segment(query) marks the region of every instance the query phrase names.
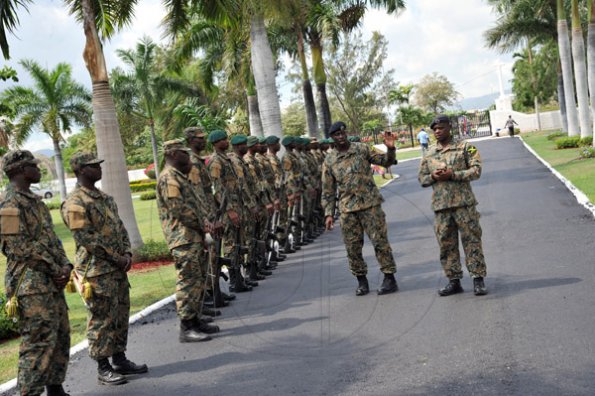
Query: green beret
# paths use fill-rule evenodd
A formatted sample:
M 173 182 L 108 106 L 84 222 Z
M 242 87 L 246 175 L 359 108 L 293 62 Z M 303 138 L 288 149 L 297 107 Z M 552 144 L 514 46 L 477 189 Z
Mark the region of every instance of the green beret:
M 328 143 L 329 144 L 334 144 L 335 142 L 333 138 L 329 138 L 327 139 Z
M 78 170 L 84 166 L 88 165 L 97 164 L 104 162 L 103 160 L 97 159 L 95 155 L 89 152 L 78 152 L 71 157 L 70 161 L 71 169 L 74 171 Z
M 360 140 L 359 136 L 349 136 L 348 139 L 349 142 L 360 142 Z
M 31 164 L 32 165 L 38 164 L 41 162 L 39 160 L 34 158 L 33 154 L 27 150 L 13 150 L 6 153 L 2 159 L 2 166 L 5 172 L 9 172 L 19 167 Z
M 320 140 L 319 143 L 322 144 L 329 144 L 329 140 L 330 139 L 324 138 Z
M 284 136 L 281 142 L 284 146 L 287 146 L 293 143 L 295 143 L 295 138 L 292 136 Z
M 171 153 L 175 151 L 190 151 L 190 149 L 185 145 L 183 140 L 181 139 L 172 139 L 174 140 L 170 140 L 163 143 L 163 149 L 164 153 Z
M 267 137 L 266 138 L 266 144 L 268 145 L 272 145 L 278 143 L 280 141 L 279 137 L 272 135 Z
M 254 146 L 254 145 L 258 144 L 258 137 L 254 136 L 250 136 L 248 137 L 247 138 L 247 146 L 250 147 Z
M 301 138 L 304 145 L 310 144 L 311 140 L 309 137 L 303 137 Z
M 240 135 L 236 135 L 231 138 L 231 144 L 234 145 L 245 144 L 247 141 L 247 136 L 242 134 L 238 134 Z
M 266 137 L 262 136 L 258 137 L 258 143 L 261 144 L 265 144 L 266 142 Z
M 223 130 L 214 130 L 209 133 L 208 137 L 208 141 L 211 143 L 215 143 L 222 140 L 227 139 L 227 133 Z

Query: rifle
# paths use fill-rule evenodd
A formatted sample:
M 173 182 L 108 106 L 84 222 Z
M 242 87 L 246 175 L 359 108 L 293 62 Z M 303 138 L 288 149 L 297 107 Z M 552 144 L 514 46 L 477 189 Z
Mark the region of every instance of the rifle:
M 243 256 L 248 253 L 248 248 L 241 244 L 241 228 L 237 226 L 236 231 L 234 244 L 230 268 L 230 281 L 231 285 L 230 290 L 238 293 L 252 290 L 252 287 L 245 284 L 241 272 L 241 265 L 243 261 Z
M 213 296 L 214 307 L 216 308 L 225 306 L 226 304 L 222 296 L 219 283 L 219 277 L 221 276 L 226 280 L 228 280 L 226 276 L 221 271 L 222 266 L 231 267 L 231 261 L 229 258 L 222 256 L 222 239 L 221 235 L 215 235 L 214 242 L 208 249 L 209 255 L 209 263 L 210 263 L 208 276 L 211 281 L 211 288 Z M 226 197 L 224 192 L 221 203 L 215 214 L 215 221 L 222 221 L 224 211 L 226 204 Z

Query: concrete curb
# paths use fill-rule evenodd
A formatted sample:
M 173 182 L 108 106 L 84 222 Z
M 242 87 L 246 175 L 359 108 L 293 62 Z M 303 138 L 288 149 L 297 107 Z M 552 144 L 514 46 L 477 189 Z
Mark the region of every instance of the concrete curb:
M 163 307 L 171 302 L 175 301 L 175 294 L 174 294 L 159 301 L 147 307 L 129 318 L 129 324 L 133 324 L 137 322 Z M 17 387 L 17 379 L 15 378 L 0 385 L 0 394 L 3 395 Z M 89 341 L 85 340 L 73 346 L 70 350 L 70 355 L 71 357 L 80 352 L 84 350 L 88 347 L 88 342 Z
M 520 135 L 519 138 L 527 150 L 532 154 L 545 166 L 558 178 L 575 197 L 578 203 L 590 211 L 595 219 L 595 205 L 589 201 L 588 197 L 580 190 L 561 174 L 556 170 L 546 161 L 537 154 L 524 140 Z

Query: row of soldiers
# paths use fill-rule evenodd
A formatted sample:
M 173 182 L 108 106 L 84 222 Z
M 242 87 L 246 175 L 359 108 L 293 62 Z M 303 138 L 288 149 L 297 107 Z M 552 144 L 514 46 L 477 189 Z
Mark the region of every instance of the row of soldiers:
M 227 306 L 235 297 L 232 293 L 250 292 L 262 280 L 272 274 L 278 263 L 323 232 L 324 218 L 321 206 L 321 166 L 331 141 L 287 136 L 281 141 L 277 136 L 260 137 L 240 135 L 229 137 L 224 130 L 215 130 L 208 133 L 201 127 L 191 127 L 184 130 L 184 138 L 164 142 L 164 157 L 166 165 L 157 182 L 157 202 L 162 227 L 169 247 L 175 260 L 178 274 L 176 288 L 176 308 L 181 321 L 179 342 L 198 342 L 211 340 L 210 334 L 219 332 L 219 327 L 209 323 L 212 317 L 221 313 L 215 308 Z M 228 269 L 229 295 L 219 289 L 219 276 L 228 277 L 222 271 L 223 265 Z M 214 151 L 210 157 L 203 157 L 208 141 Z M 281 143 L 286 148 L 283 157 L 279 158 Z

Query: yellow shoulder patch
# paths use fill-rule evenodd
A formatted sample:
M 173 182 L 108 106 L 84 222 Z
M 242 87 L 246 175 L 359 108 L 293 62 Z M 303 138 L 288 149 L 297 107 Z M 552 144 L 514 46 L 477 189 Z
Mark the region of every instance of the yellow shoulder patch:
M 66 207 L 68 223 L 69 230 L 75 230 L 83 228 L 85 225 L 85 208 L 81 206 L 72 204 Z
M 283 170 L 287 171 L 291 170 L 292 166 L 292 164 L 290 160 L 286 158 L 285 157 L 282 164 Z
M 215 178 L 219 178 L 221 175 L 221 164 L 219 161 L 215 161 L 210 164 L 210 169 L 209 169 L 211 177 Z
M 167 197 L 170 198 L 176 198 L 181 196 L 180 186 L 176 181 L 172 180 L 168 180 L 167 185 Z
M 195 185 L 200 184 L 200 174 L 198 168 L 195 166 L 193 166 L 188 176 L 189 179 L 191 183 Z
M 20 212 L 18 208 L 2 208 L 0 211 L 0 232 L 2 235 L 19 234 L 20 219 L 19 214 Z
M 473 154 L 475 154 L 477 152 L 477 148 L 474 146 L 470 145 L 466 147 L 468 148 L 467 149 L 468 153 Z

